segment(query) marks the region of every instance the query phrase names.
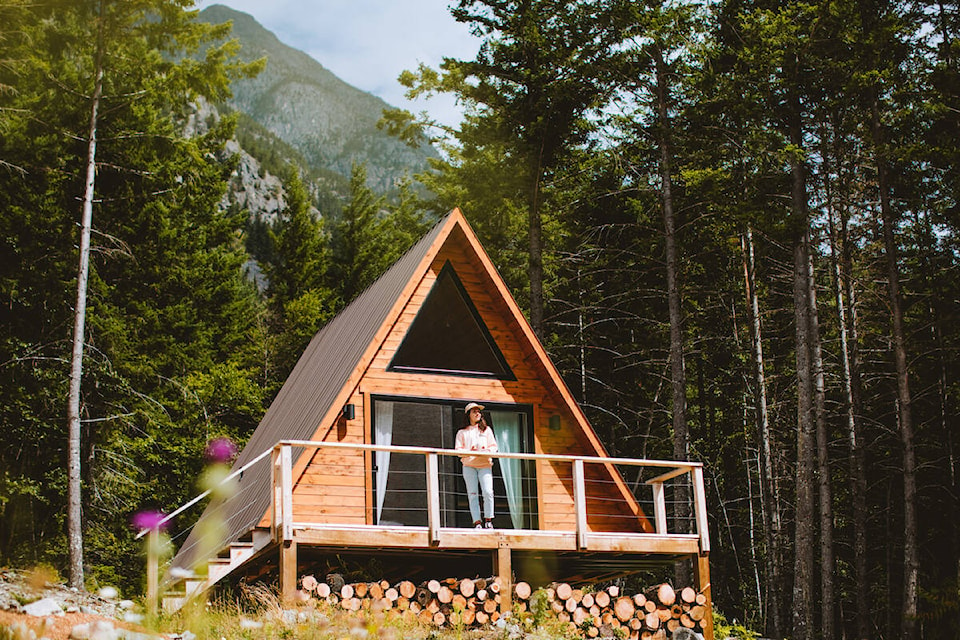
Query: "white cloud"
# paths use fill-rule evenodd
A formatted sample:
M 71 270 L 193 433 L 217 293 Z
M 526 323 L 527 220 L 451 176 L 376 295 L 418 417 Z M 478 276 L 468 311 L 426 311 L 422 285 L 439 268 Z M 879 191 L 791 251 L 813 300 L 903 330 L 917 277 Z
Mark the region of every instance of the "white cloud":
M 305 52 L 346 82 L 380 97 L 390 104 L 417 112 L 425 110 L 433 117 L 446 124 L 459 123 L 460 113 L 451 97 L 445 96 L 410 103 L 403 96 L 404 88 L 396 81 L 402 70 L 413 70 L 421 63 L 436 68 L 444 57 L 471 59 L 480 44 L 462 24 L 456 22 L 448 11 L 449 0 L 221 0 L 220 4 L 248 13 L 286 44 Z M 217 2 L 202 0 L 197 6 L 203 8 Z

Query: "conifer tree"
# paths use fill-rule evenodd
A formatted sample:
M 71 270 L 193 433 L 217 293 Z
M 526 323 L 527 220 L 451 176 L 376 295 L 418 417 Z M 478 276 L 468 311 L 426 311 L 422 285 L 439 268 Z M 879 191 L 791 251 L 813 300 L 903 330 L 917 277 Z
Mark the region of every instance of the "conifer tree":
M 274 344 L 270 379 L 282 382 L 311 338 L 332 316 L 338 305 L 336 294 L 327 284 L 330 277 L 330 256 L 329 239 L 318 211 L 312 206 L 310 197 L 302 181 L 297 167 L 291 167 L 291 174 L 285 183 L 285 205 L 269 234 L 272 247 L 269 252 L 270 260 L 263 265 L 268 282 L 267 294 L 273 314 L 272 332 Z
M 214 126 L 208 134 L 189 141 L 181 133 L 191 100 L 202 94 L 217 100 L 225 95 L 230 78 L 241 69 L 228 62 L 236 43 L 209 46 L 201 59 L 182 57 L 227 31 L 194 22 L 182 1 L 117 2 L 103 1 L 22 5 L 21 22 L 35 56 L 19 76 L 9 107 L 30 109 L 30 118 L 15 119 L 1 151 L 25 170 L 20 176 L 5 172 L 5 257 L 22 267 L 6 284 L 12 296 L 5 322 L 14 330 L 8 343 L 14 377 L 34 378 L 22 351 L 59 359 L 65 342 L 48 337 L 65 326 L 64 310 L 73 306 L 70 317 L 76 320 L 70 393 L 67 449 L 69 500 L 53 512 L 68 514 L 71 585 L 83 587 L 83 531 L 104 522 L 102 513 L 80 514 L 82 486 L 105 481 L 97 456 L 111 449 L 111 440 L 151 412 L 133 398 L 145 399 L 156 393 L 157 377 L 141 378 L 137 370 L 148 360 L 166 380 L 183 372 L 159 366 L 162 359 L 171 364 L 180 357 L 171 353 L 179 331 L 201 332 L 206 325 L 198 318 L 174 318 L 166 298 L 176 286 L 178 300 L 189 290 L 199 303 L 206 291 L 185 284 L 200 275 L 230 274 L 210 292 L 222 305 L 206 309 L 209 322 L 225 302 L 251 300 L 241 286 L 235 249 L 237 220 L 220 216 L 214 205 L 230 166 L 214 162 L 230 123 Z M 83 202 L 82 237 L 90 237 L 90 262 L 81 241 L 80 269 L 72 297 L 78 304 L 66 304 L 73 230 L 79 217 L 76 202 Z M 27 238 L 33 219 L 44 219 L 54 241 L 43 245 L 40 263 L 26 263 L 35 242 Z M 142 344 L 131 349 L 138 331 L 165 315 L 152 339 L 173 338 L 158 351 Z M 126 518 L 115 511 L 125 500 L 96 491 L 88 494 L 108 498 L 109 505 L 92 503 L 112 516 L 114 528 Z M 24 287 L 31 272 L 55 284 L 44 291 Z M 36 330 L 18 324 L 14 318 L 26 308 Z M 184 349 L 211 353 L 211 343 L 201 340 Z M 47 464 L 40 459 L 5 467 L 21 469 Z M 126 315 L 148 301 L 154 305 L 141 315 Z M 175 278 L 155 278 L 161 265 L 175 274 Z M 83 353 L 95 353 L 94 361 L 81 365 Z M 203 366 L 209 357 L 193 359 L 193 366 Z M 205 272 L 188 270 L 205 261 Z M 166 250 L 164 263 L 150 262 Z M 135 289 L 153 283 L 147 295 Z M 17 420 L 28 428 L 29 413 Z M 219 350 L 236 338 L 217 344 Z M 61 497 L 48 494 L 55 505 Z
M 400 77 L 412 96 L 437 92 L 453 92 L 473 117 L 457 135 L 466 148 L 473 147 L 507 157 L 519 179 L 507 182 L 508 191 L 499 192 L 510 204 L 497 214 L 522 217 L 525 227 L 529 318 L 535 334 L 544 340 L 545 270 L 545 226 L 549 229 L 547 188 L 571 151 L 586 143 L 593 128 L 589 116 L 607 105 L 613 88 L 609 71 L 626 36 L 623 29 L 628 4 L 614 0 L 461 0 L 450 12 L 484 40 L 475 60 L 444 59 L 440 73 L 424 67 Z M 389 130 L 411 139 L 420 132 L 409 114 L 388 114 Z

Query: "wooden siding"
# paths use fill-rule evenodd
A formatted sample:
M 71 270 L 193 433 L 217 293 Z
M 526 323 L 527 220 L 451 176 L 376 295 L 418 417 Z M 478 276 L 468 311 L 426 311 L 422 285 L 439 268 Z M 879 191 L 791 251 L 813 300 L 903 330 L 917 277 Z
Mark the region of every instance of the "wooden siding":
M 529 405 L 534 406 L 535 453 L 589 455 L 597 453 L 532 348 L 461 231 L 456 229 L 437 253 L 351 393 L 349 401 L 357 408 L 355 420 L 338 420 L 335 426 L 317 433 L 319 440 L 370 443 L 370 395 L 377 395 Z M 450 262 L 517 380 L 501 380 L 388 371 L 388 366 L 445 264 Z M 370 456 L 319 451 L 304 465 L 294 492 L 294 506 L 298 521 L 372 524 L 373 489 Z M 586 469 L 589 528 L 600 531 L 645 531 L 645 519 L 638 517 L 608 471 L 598 464 Z M 538 505 L 540 529 L 567 530 L 574 528 L 573 495 L 570 465 L 537 464 Z M 550 430 L 548 422 L 555 415 L 560 417 L 561 430 Z

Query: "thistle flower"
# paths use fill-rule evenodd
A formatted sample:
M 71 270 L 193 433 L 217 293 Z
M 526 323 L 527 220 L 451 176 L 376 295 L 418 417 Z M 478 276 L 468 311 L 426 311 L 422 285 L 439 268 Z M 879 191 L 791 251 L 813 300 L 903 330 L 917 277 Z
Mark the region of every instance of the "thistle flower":
M 138 531 L 147 530 L 154 530 L 166 528 L 167 523 L 162 521 L 166 514 L 157 510 L 144 510 L 133 515 L 131 519 L 131 526 Z
M 220 437 L 212 440 L 207 444 L 205 451 L 205 459 L 212 464 L 227 464 L 233 461 L 236 456 L 238 451 L 235 443 L 227 437 Z

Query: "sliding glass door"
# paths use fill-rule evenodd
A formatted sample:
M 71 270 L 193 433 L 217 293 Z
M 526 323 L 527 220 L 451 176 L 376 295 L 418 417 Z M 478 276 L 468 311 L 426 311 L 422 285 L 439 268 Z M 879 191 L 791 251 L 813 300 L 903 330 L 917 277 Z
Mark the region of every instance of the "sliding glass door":
M 375 397 L 373 401 L 372 439 L 375 444 L 453 449 L 457 430 L 463 426 L 463 402 Z M 382 525 L 423 526 L 427 524 L 426 468 L 424 455 L 377 451 L 374 457 L 374 522 Z M 535 466 L 529 461 L 499 459 L 494 463 L 495 527 L 503 529 L 537 528 Z M 487 403 L 486 419 L 495 432 L 500 452 L 533 452 L 530 408 L 516 405 L 491 405 Z M 459 458 L 445 455 L 439 457 L 441 524 L 445 527 L 468 527 L 471 523 Z

